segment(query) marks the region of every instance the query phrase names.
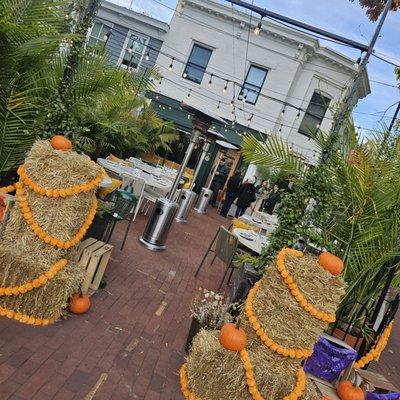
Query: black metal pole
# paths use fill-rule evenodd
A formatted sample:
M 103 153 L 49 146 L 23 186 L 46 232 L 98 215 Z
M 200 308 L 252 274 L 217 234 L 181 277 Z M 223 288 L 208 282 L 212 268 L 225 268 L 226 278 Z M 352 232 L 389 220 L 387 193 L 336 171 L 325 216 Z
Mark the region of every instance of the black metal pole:
M 398 116 L 400 109 L 400 100 L 397 105 L 397 107 L 393 117 L 391 121 L 390 125 L 388 129 L 389 133 L 390 133 L 393 127 L 395 122 L 398 118 Z
M 253 5 L 241 0 L 225 0 L 231 3 L 242 7 L 252 11 L 258 14 L 262 17 L 269 17 L 292 25 L 311 32 L 321 35 L 339 42 L 345 44 L 349 45 L 353 47 L 362 51 L 368 51 L 368 45 L 363 44 L 333 33 L 324 30 L 316 27 L 291 18 L 282 15 L 257 6 Z

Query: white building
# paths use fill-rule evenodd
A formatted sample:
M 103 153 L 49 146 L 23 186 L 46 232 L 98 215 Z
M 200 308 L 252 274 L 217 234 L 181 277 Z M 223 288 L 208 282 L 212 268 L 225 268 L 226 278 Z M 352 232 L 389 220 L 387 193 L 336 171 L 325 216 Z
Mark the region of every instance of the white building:
M 229 131 L 229 140 L 238 144 L 248 128 L 268 134 L 273 133 L 281 134 L 292 145 L 294 150 L 306 156 L 311 162 L 314 155 L 313 142 L 309 138 L 316 129 L 328 132 L 332 123 L 332 114 L 337 104 L 342 98 L 356 74 L 357 66 L 354 60 L 329 48 L 321 46 L 318 40 L 309 35 L 274 22 L 263 21 L 260 35 L 255 35 L 253 31 L 261 19 L 247 14 L 212 0 L 179 0 L 177 7 L 156 62 L 163 79 L 159 85 L 157 99 L 169 105 L 182 100 L 192 105 L 205 107 L 236 124 Z M 371 91 L 366 72 L 356 98 L 363 98 Z M 177 113 L 172 105 L 171 120 Z

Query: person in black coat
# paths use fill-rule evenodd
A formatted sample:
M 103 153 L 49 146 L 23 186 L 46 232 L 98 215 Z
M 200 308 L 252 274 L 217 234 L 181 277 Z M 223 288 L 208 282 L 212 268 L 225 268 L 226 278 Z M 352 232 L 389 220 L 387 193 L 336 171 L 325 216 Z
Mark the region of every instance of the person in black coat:
M 210 203 L 214 208 L 216 205 L 216 201 L 218 196 L 219 190 L 223 188 L 229 172 L 228 166 L 227 166 L 225 158 L 221 158 L 214 178 L 211 184 L 210 188 L 213 192 Z
M 278 185 L 276 184 L 275 184 L 273 189 L 269 196 L 266 200 L 264 206 L 264 211 L 269 214 L 272 215 L 272 214 L 277 203 L 280 202 L 281 192 Z
M 254 203 L 256 200 L 256 190 L 254 185 L 255 183 L 255 177 L 250 177 L 245 181 L 239 189 L 238 197 L 236 201 L 237 207 L 235 217 L 237 218 L 243 215 L 246 211 L 250 205 L 254 212 Z
M 227 217 L 229 211 L 231 206 L 237 197 L 238 197 L 239 191 L 240 186 L 242 181 L 242 177 L 240 171 L 235 171 L 233 175 L 229 179 L 227 183 L 226 193 L 224 202 L 221 210 L 220 215 L 224 217 Z

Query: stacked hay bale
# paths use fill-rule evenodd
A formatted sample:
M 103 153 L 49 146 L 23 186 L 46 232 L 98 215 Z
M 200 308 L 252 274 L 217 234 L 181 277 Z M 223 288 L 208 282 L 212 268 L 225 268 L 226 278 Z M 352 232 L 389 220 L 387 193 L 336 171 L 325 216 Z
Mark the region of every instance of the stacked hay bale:
M 17 189 L 16 203 L 11 212 L 10 218 L 0 240 L 0 310 L 2 315 L 31 324 L 45 324 L 53 322 L 60 317 L 70 296 L 78 291 L 84 275 L 82 268 L 74 262 L 75 247 L 79 240 L 75 240 L 69 245 L 65 245 L 81 228 L 81 234 L 85 231 L 82 224 L 86 227 L 93 219 L 96 202 L 94 194 L 97 184 L 101 181 L 103 172 L 100 167 L 86 156 L 72 151 L 55 150 L 48 141 L 37 141 L 32 148 L 23 167 L 26 176 L 35 187 L 45 188 L 47 193 L 40 194 L 20 178 L 21 189 Z M 33 227 L 32 223 L 37 223 L 42 230 L 53 239 L 43 239 Z M 61 189 L 62 196 L 53 197 L 53 189 Z M 26 207 L 29 207 L 32 218 L 27 217 Z M 65 189 L 76 187 L 74 191 Z M 57 246 L 56 242 L 64 244 Z
M 219 332 L 201 331 L 195 339 L 185 367 L 181 371 L 181 381 L 183 393 L 188 400 L 219 400 L 225 398 L 231 400 L 247 400 L 278 399 L 293 400 L 297 399 L 308 400 L 320 399 L 313 384 L 307 383 L 302 390 L 295 389 L 299 381 L 299 373 L 302 373 L 301 362 L 311 350 L 313 346 L 329 323 L 321 319 L 332 319 L 345 289 L 345 285 L 342 279 L 332 275 L 319 265 L 315 257 L 288 250 L 284 257 L 285 272 L 280 271 L 276 262 L 268 268 L 262 280 L 252 289 L 240 317 L 241 325 L 247 336 L 247 345 L 245 350 L 249 356 L 254 376 L 256 392 L 249 383 L 253 377 L 247 372 L 243 352 L 230 351 L 222 347 L 218 338 Z M 297 292 L 292 293 L 296 284 L 298 291 L 307 301 L 301 300 Z M 312 315 L 312 308 L 319 310 L 317 317 Z

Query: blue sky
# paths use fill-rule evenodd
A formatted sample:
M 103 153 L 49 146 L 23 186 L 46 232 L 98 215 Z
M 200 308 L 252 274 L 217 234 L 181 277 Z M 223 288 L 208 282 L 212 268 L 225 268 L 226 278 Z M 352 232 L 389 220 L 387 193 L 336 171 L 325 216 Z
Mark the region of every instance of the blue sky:
M 365 11 L 360 7 L 358 1 L 351 2 L 347 0 L 281 0 L 277 1 L 259 0 L 253 0 L 255 5 L 268 8 L 270 10 L 302 21 L 355 40 L 366 43 L 371 39 L 377 23 L 371 23 L 365 15 Z M 368 68 L 372 93 L 366 98 L 359 102 L 354 114 L 355 125 L 371 129 L 379 127 L 382 122 L 388 124 L 395 110 L 395 106 L 391 107 L 384 115 L 385 110 L 394 103 L 400 100 L 400 92 L 398 88 L 380 84 L 372 81 L 382 82 L 392 85 L 397 85 L 394 74 L 394 67 L 372 57 Z M 400 11 L 396 13 L 391 12 L 386 21 L 375 49 L 378 54 L 390 60 L 400 66 Z M 176 6 L 177 0 L 111 0 L 127 7 L 131 5 L 134 10 L 143 12 L 144 11 L 156 18 L 169 22 L 173 13 L 172 9 Z M 340 51 L 355 58 L 359 57 L 359 51 L 327 42 L 323 44 Z M 363 134 L 369 134 L 366 129 Z

